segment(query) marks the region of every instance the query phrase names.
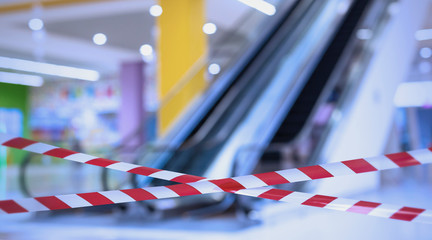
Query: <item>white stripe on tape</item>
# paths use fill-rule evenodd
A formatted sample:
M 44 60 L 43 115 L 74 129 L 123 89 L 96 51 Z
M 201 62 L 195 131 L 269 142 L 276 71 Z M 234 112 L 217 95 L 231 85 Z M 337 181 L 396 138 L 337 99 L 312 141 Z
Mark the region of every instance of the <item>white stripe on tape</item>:
M 101 192 L 99 193 L 103 195 L 115 203 L 120 203 L 131 202 L 136 201 L 128 195 L 118 190 L 114 191 L 107 191 Z
M 152 177 L 166 180 L 170 180 L 176 177 L 180 176 L 185 175 L 185 174 L 162 170 L 151 174 L 148 176 Z
M 66 195 L 56 195 L 58 196 L 55 196 L 68 205 L 73 208 L 83 207 L 94 206 L 91 204 L 86 200 L 75 194 L 68 194 Z
M 414 222 L 431 223 L 432 223 L 432 210 L 427 209 L 411 221 Z
M 243 195 L 251 196 L 256 197 L 268 191 L 273 188 L 267 187 L 263 187 L 259 188 L 243 189 L 242 189 L 236 192 L 237 193 Z
M 235 177 L 231 178 L 238 182 L 243 186 L 246 188 L 252 188 L 255 186 L 259 185 L 263 186 L 268 185 L 263 182 L 263 181 L 256 177 L 252 175 L 249 175 L 245 176 Z
M 97 157 L 82 153 L 75 153 L 77 154 L 73 154 L 66 157 L 64 159 L 73 161 L 78 162 L 84 163 L 91 160 L 99 158 Z
M 193 187 L 203 194 L 215 192 L 223 192 L 223 190 L 218 187 L 218 186 L 211 182 L 205 181 L 201 182 L 197 182 L 189 183 L 187 184 Z
M 396 206 L 389 204 L 382 204 L 380 205 L 372 210 L 372 211 L 368 213 L 368 215 L 381 217 L 388 218 L 390 217 L 395 213 L 401 208 L 400 206 Z
M 294 192 L 282 198 L 280 201 L 286 202 L 288 203 L 300 205 L 301 204 L 307 200 L 311 197 L 311 194 L 299 192 Z
M 43 143 L 39 143 L 39 142 L 30 145 L 22 149 L 24 150 L 32 152 L 41 154 L 51 150 L 57 148 L 57 147 Z
M 142 188 L 145 190 L 149 192 L 157 198 L 162 199 L 164 198 L 179 197 L 179 195 L 170 189 L 166 187 L 160 186 L 162 187 L 156 187 Z
M 132 169 L 137 167 L 138 166 L 133 164 L 122 162 L 117 162 L 119 163 L 115 163 L 108 166 L 106 167 L 112 169 L 126 172 Z
M 50 210 L 42 204 L 40 202 L 33 198 L 27 198 L 23 199 L 18 199 L 14 201 L 29 211 L 41 211 Z
M 426 149 L 420 149 L 422 150 L 417 150 L 409 151 L 407 152 L 417 160 L 423 164 L 432 163 L 432 153 L 430 150 Z
M 310 180 L 312 179 L 299 170 L 295 168 L 294 169 L 290 169 L 286 170 L 276 171 L 276 172 L 286 179 L 291 182 L 296 182 Z
M 364 159 L 370 163 L 372 165 L 378 170 L 383 170 L 395 168 L 399 168 L 399 166 L 395 164 L 395 163 L 385 156 L 376 156 L 378 157 L 364 158 Z
M 352 206 L 358 202 L 358 200 L 347 199 L 343 198 L 337 198 L 325 206 L 324 207 L 324 208 L 329 209 L 343 211 L 345 211 L 352 207 Z
M 334 176 L 339 176 L 350 175 L 354 174 L 354 170 L 353 172 L 351 169 L 341 162 L 335 162 L 328 164 L 325 166 L 325 170 L 326 170 L 331 174 Z

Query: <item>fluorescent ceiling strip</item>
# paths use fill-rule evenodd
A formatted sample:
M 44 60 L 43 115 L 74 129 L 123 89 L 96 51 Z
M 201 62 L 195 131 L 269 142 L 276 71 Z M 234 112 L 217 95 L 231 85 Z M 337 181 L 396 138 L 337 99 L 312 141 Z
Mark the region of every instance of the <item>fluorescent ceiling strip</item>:
M 421 41 L 427 40 L 431 40 L 432 38 L 432 29 L 421 29 L 423 30 L 418 30 L 415 34 L 415 36 L 416 40 Z
M 56 76 L 60 77 L 76 79 L 92 81 L 97 81 L 101 75 L 97 71 L 85 69 L 46 63 L 32 61 L 13 58 L 4 57 L 0 57 L 0 68 L 10 69 L 41 74 Z
M 23 74 L 4 72 L 0 72 L 0 82 L 14 84 L 26 85 L 28 86 L 39 87 L 43 85 L 44 81 L 42 77 L 34 75 Z
M 269 3 L 262 0 L 237 0 L 240 2 L 261 12 L 267 15 L 271 15 L 270 16 L 275 14 L 276 10 L 275 6 Z

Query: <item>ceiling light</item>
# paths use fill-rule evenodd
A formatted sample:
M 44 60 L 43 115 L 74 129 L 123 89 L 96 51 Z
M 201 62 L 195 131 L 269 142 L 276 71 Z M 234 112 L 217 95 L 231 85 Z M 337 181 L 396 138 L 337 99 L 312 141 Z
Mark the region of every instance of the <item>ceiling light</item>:
M 209 65 L 208 70 L 210 74 L 215 75 L 219 73 L 221 69 L 219 64 L 213 63 Z
M 152 46 L 148 44 L 145 44 L 141 46 L 140 49 L 140 53 L 144 56 L 151 56 L 153 53 L 153 48 Z
M 42 86 L 44 82 L 43 78 L 39 76 L 34 75 L 22 74 L 6 72 L 0 72 L 0 82 L 14 84 L 24 85 L 38 87 Z
M 425 59 L 430 58 L 432 55 L 432 51 L 431 49 L 427 47 L 424 47 L 420 49 L 420 56 Z
M 93 42 L 97 45 L 103 45 L 107 42 L 107 38 L 105 34 L 101 33 L 98 33 L 93 36 Z
M 95 81 L 99 79 L 100 75 L 97 71 L 85 69 L 66 66 L 45 63 L 26 60 L 4 57 L 0 57 L 0 68 L 11 69 L 15 70 L 35 73 L 55 76 L 67 78 L 78 79 L 82 80 Z
M 427 40 L 431 40 L 432 38 L 432 29 L 424 29 L 416 31 L 415 36 L 416 40 L 421 41 Z
M 275 14 L 276 13 L 276 9 L 275 6 L 269 3 L 262 0 L 237 0 L 240 2 L 261 12 L 267 15 L 271 16 Z
M 150 7 L 149 11 L 150 15 L 155 16 L 153 17 L 158 17 L 162 14 L 163 10 L 161 6 L 159 5 L 154 5 Z
M 34 19 L 30 19 L 28 23 L 28 26 L 31 30 L 36 31 L 43 29 L 44 25 L 44 23 L 41 19 L 37 18 L 32 18 Z
M 202 28 L 204 33 L 209 35 L 214 34 L 217 30 L 217 26 L 213 23 L 205 23 Z

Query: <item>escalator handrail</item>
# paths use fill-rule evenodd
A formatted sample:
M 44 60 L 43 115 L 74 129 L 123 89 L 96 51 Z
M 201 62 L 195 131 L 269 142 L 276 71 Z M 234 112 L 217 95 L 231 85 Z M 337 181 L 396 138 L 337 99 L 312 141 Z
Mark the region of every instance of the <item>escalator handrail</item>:
M 236 153 L 236 159 L 239 159 L 241 154 L 246 151 L 250 152 L 251 151 L 258 152 L 261 154 L 275 152 L 281 153 L 287 149 L 295 149 L 298 144 L 303 142 L 309 137 L 315 126 L 313 120 L 318 111 L 318 107 L 323 105 L 327 100 L 327 98 L 320 96 L 304 126 L 294 139 L 287 143 L 275 143 L 267 145 L 250 144 L 242 146 Z M 319 142 L 315 148 L 313 154 L 308 158 L 317 159 L 317 155 L 322 152 L 323 142 L 330 134 L 330 130 L 337 126 L 334 115 L 339 113 L 346 109 L 347 102 L 352 102 L 354 98 L 353 94 L 349 94 L 351 91 L 356 89 L 360 83 L 361 76 L 360 75 L 356 81 L 352 81 L 343 92 L 343 94 L 340 98 L 330 117 L 323 128 L 325 129 L 319 138 Z M 363 55 L 356 61 L 361 62 L 361 65 L 364 70 L 368 65 L 371 53 L 368 48 L 374 40 L 380 36 L 375 36 L 368 40 L 360 40 L 352 35 L 349 45 L 341 58 L 348 59 L 353 54 L 354 50 L 359 48 L 367 50 L 365 51 L 360 51 Z M 344 70 L 353 64 L 346 61 L 339 61 L 343 64 L 338 65 L 331 77 L 330 81 L 344 79 L 349 82 L 346 75 L 349 75 L 348 71 Z M 375 32 L 380 32 L 389 16 L 388 12 L 383 11 L 387 14 L 382 14 L 371 24 L 369 29 Z M 387 3 L 387 6 L 391 3 Z M 374 6 L 370 6 L 371 9 Z

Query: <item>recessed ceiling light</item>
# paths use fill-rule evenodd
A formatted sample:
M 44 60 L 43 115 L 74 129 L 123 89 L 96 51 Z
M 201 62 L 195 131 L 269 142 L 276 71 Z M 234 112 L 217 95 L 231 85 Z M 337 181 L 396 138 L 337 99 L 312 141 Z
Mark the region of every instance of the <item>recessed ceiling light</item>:
M 34 19 L 30 19 L 28 23 L 28 26 L 31 30 L 36 31 L 43 29 L 44 25 L 44 23 L 41 19 L 37 18 L 32 18 Z
M 204 33 L 209 35 L 214 34 L 217 30 L 217 26 L 213 23 L 205 23 L 202 28 Z
M 221 69 L 219 64 L 213 63 L 209 65 L 208 70 L 210 74 L 215 75 L 219 73 Z
M 432 52 L 431 48 L 425 47 L 424 47 L 420 49 L 420 56 L 425 59 L 430 58 L 432 56 Z
M 103 45 L 107 42 L 107 38 L 105 34 L 101 33 L 98 33 L 93 36 L 93 42 L 97 45 Z
M 152 46 L 148 44 L 145 44 L 141 46 L 140 49 L 140 53 L 144 56 L 151 56 L 153 53 L 153 48 Z
M 161 6 L 159 5 L 154 5 L 150 7 L 149 11 L 150 15 L 151 15 L 155 17 L 159 17 L 163 12 L 163 10 Z

